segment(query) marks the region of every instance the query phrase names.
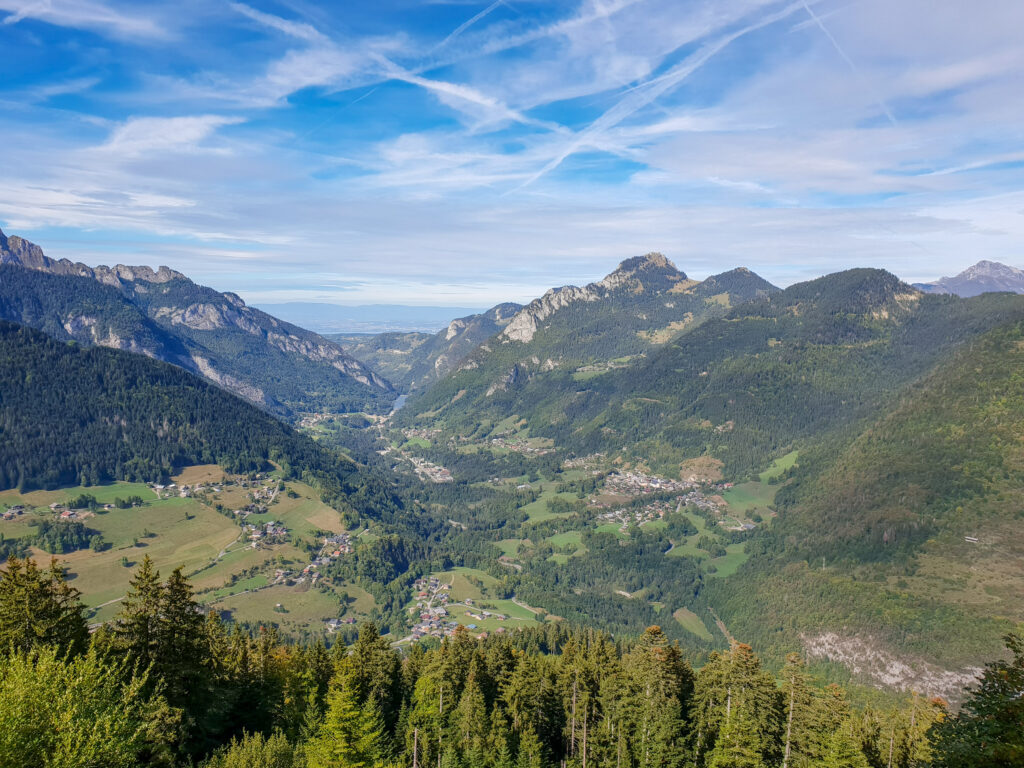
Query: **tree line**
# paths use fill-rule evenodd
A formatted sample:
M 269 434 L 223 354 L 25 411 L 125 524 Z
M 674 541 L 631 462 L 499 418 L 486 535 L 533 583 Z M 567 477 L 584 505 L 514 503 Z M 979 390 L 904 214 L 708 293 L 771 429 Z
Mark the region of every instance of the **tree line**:
M 78 593 L 55 564 L 44 570 L 31 560 L 10 559 L 0 575 L 0 766 L 61 768 L 141 766 L 227 768 L 431 768 L 664 767 L 711 768 L 893 768 L 1021 765 L 1024 751 L 1024 639 L 1008 636 L 1009 660 L 990 664 L 960 712 L 914 694 L 892 711 L 854 707 L 840 686 L 818 686 L 794 654 L 776 676 L 765 669 L 751 647 L 737 642 L 696 669 L 656 625 L 637 637 L 617 640 L 597 630 L 576 631 L 556 624 L 476 639 L 463 629 L 433 647 L 398 651 L 367 622 L 350 646 L 284 643 L 270 627 L 249 633 L 201 610 L 180 567 L 163 579 L 147 557 L 140 563 L 117 618 L 89 633 Z

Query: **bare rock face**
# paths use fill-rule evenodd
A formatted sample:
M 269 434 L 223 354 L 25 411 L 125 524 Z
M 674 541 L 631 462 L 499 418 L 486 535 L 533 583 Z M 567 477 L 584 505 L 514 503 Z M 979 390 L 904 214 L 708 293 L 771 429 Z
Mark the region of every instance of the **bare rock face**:
M 94 269 L 84 264 L 73 262 L 67 259 L 55 260 L 47 257 L 39 246 L 17 236 L 7 236 L 0 230 L 0 264 L 12 264 L 53 274 L 88 277 L 105 284 L 119 287 L 127 283 L 141 280 L 152 283 L 163 283 L 179 279 L 188 279 L 182 274 L 163 265 L 155 272 L 151 267 L 118 265 L 113 267 L 99 266 Z
M 983 670 L 977 667 L 970 667 L 960 670 L 948 670 L 931 663 L 902 655 L 898 656 L 883 643 L 874 637 L 859 635 L 844 635 L 834 632 L 823 632 L 815 634 L 801 635 L 807 659 L 821 659 L 838 663 L 848 668 L 855 679 L 878 688 L 901 691 L 916 691 L 929 696 L 940 696 L 949 701 L 956 702 L 963 696 L 963 691 L 980 677 Z
M 125 299 L 192 350 L 188 355 L 180 352 L 162 356 L 167 361 L 199 373 L 223 387 L 261 406 L 280 402 L 251 381 L 243 380 L 220 355 L 205 351 L 225 342 L 215 335 L 240 331 L 252 337 L 253 350 L 270 348 L 323 366 L 328 375 L 324 385 L 329 387 L 332 377 L 348 377 L 366 386 L 387 392 L 393 391 L 390 383 L 353 358 L 340 346 L 316 334 L 291 325 L 250 307 L 235 293 L 221 293 L 196 285 L 181 273 L 164 266 L 155 270 L 147 266 L 98 266 L 94 268 L 64 259 L 59 261 L 47 257 L 40 247 L 18 237 L 9 237 L 0 232 L 0 262 L 55 275 L 88 278 L 121 291 Z M 84 314 L 60 318 L 61 325 L 70 336 L 84 343 L 113 347 L 157 357 L 157 352 L 146 348 L 129 334 L 123 338 L 110 332 L 101 339 L 102 318 Z M 248 349 L 250 342 L 232 342 Z
M 508 323 L 502 333 L 504 339 L 511 342 L 529 343 L 545 320 L 556 312 L 575 303 L 600 301 L 615 292 L 626 290 L 637 292 L 649 291 L 659 293 L 686 279 L 686 275 L 677 269 L 671 261 L 660 253 L 650 253 L 646 255 L 625 260 L 615 270 L 600 281 L 583 287 L 567 286 L 548 290 L 545 294 L 517 312 Z

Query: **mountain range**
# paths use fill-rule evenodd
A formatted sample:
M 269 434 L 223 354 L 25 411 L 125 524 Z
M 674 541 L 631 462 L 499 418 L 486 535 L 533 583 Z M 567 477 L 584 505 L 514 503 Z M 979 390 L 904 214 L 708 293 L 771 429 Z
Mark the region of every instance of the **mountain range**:
M 350 355 L 334 342 L 247 306 L 240 297 L 197 285 L 180 273 L 165 267 L 101 266 L 97 268 L 47 257 L 40 247 L 16 236 L 7 237 L 0 231 L 0 318 L 42 329 L 51 336 L 140 353 L 181 366 L 281 416 L 294 419 L 300 412 L 386 410 L 394 397 L 390 383 Z
M 964 297 L 974 296 L 987 292 L 1003 292 L 1024 293 L 1024 271 L 1001 263 L 983 260 L 953 277 L 945 277 L 931 283 L 914 283 L 915 287 L 928 293 L 949 293 Z
M 0 325 L 0 356 L 5 364 L 0 420 L 10 450 L 0 454 L 0 487 L 159 478 L 188 463 L 213 462 L 238 470 L 275 463 L 288 478 L 311 476 L 371 534 L 333 568 L 334 586 L 361 595 L 362 611 L 406 632 L 415 579 L 439 572 L 527 604 L 571 622 L 630 636 L 657 622 L 696 656 L 712 648 L 713 633 L 754 643 L 772 665 L 801 649 L 830 680 L 847 675 L 870 685 L 953 696 L 999 648 L 999 636 L 1024 622 L 1024 549 L 1018 500 L 1024 489 L 1024 395 L 1024 297 L 1005 290 L 965 296 L 908 285 L 883 269 L 852 269 L 779 289 L 743 267 L 694 281 L 660 253 L 628 258 L 599 282 L 553 288 L 524 306 L 510 303 L 452 321 L 439 332 L 337 336 L 347 348 L 247 307 L 238 297 L 204 288 L 168 268 L 98 267 L 51 261 L 29 242 L 0 238 L 0 317 L 22 325 Z M 312 440 L 192 375 L 197 374 L 285 419 L 316 411 Z M 386 418 L 329 418 L 329 412 L 386 410 L 398 391 L 409 393 L 406 405 Z M 1010 273 L 984 263 L 957 285 L 992 285 Z M 651 495 L 633 494 L 622 483 L 648 483 Z M 62 412 L 78 380 L 80 404 Z M 338 458 L 335 447 L 363 462 Z

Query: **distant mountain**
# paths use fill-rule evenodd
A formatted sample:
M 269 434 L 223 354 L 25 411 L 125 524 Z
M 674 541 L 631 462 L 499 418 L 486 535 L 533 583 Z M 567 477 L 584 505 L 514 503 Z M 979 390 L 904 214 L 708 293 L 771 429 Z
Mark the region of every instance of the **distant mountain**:
M 743 267 L 698 282 L 689 278 L 660 253 L 627 259 L 603 280 L 580 287 L 568 286 L 552 289 L 515 313 L 496 334 L 465 357 L 449 375 L 409 402 L 400 417 L 403 422 L 422 412 L 440 412 L 457 397 L 461 404 L 444 416 L 467 425 L 486 419 L 497 423 L 513 412 L 525 416 L 523 405 L 553 386 L 574 391 L 580 382 L 604 376 L 652 353 L 675 336 L 691 332 L 709 319 L 727 314 L 731 307 L 774 294 L 778 289 Z
M 376 334 L 389 332 L 433 334 L 447 326 L 451 319 L 481 312 L 480 308 L 445 306 L 375 305 L 346 306 L 327 303 L 309 302 L 288 302 L 284 303 L 261 303 L 259 308 L 270 314 L 287 321 L 322 334 Z
M 945 277 L 931 283 L 915 283 L 914 287 L 929 293 L 949 293 L 964 297 L 971 297 L 987 292 L 1009 292 L 1024 294 L 1024 271 L 1001 263 L 983 260 L 953 277 Z
M 529 342 L 502 342 L 512 325 L 468 358 L 458 370 L 410 401 L 397 417 L 401 423 L 447 427 L 463 434 L 515 414 L 532 436 L 551 438 L 557 446 L 580 453 L 617 453 L 675 475 L 682 461 L 704 456 L 721 462 L 728 477 L 743 477 L 800 442 L 877 415 L 908 384 L 961 343 L 1024 314 L 1024 298 L 996 293 L 968 300 L 923 294 L 885 271 L 858 269 L 827 276 L 746 302 L 710 302 L 701 321 L 682 325 L 662 344 L 653 344 L 651 331 L 631 334 L 646 342 L 646 351 L 620 363 L 558 365 L 576 349 L 605 350 L 608 357 L 623 355 L 629 313 L 612 314 L 600 301 L 582 299 L 569 306 L 581 313 L 565 324 L 557 313 L 542 318 L 547 302 L 534 302 L 536 334 Z M 685 289 L 702 296 L 752 282 L 753 278 L 733 271 Z M 557 331 L 558 347 L 541 345 Z M 631 299 L 646 295 L 630 291 Z M 524 320 L 520 328 L 535 327 Z
M 168 267 L 95 267 L 47 258 L 39 247 L 18 237 L 0 235 L 0 318 L 33 326 L 55 337 L 132 351 L 179 365 L 281 416 L 290 418 L 304 411 L 387 410 L 394 396 L 390 384 L 331 341 L 247 306 L 239 296 L 200 286 Z
M 513 303 L 503 303 L 485 312 L 451 320 L 444 329 L 434 334 L 414 333 L 387 333 L 371 336 L 338 334 L 329 336 L 345 346 L 353 356 L 362 361 L 404 390 L 422 389 L 450 372 L 469 354 L 490 337 L 502 330 L 522 307 Z

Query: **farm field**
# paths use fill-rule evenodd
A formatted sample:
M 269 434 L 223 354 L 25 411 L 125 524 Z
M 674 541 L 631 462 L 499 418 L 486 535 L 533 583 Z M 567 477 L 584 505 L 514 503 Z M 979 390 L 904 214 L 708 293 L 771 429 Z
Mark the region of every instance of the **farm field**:
M 353 585 L 309 591 L 309 584 L 272 584 L 278 568 L 299 573 L 311 560 L 302 543 L 314 544 L 322 533 L 342 533 L 346 529 L 339 513 L 320 501 L 313 488 L 301 482 L 288 482 L 282 491 L 279 478 L 273 473 L 246 487 L 233 479 L 228 485 L 223 470 L 213 464 L 186 468 L 174 478 L 175 488 L 205 486 L 190 496 L 159 494 L 145 484 L 124 482 L 19 494 L 15 491 L 0 492 L 0 509 L 24 504 L 28 513 L 14 520 L 0 521 L 0 532 L 7 538 L 21 538 L 32 534 L 34 521 L 54 518 L 50 504 L 63 504 L 86 493 L 101 505 L 135 496 L 143 498 L 143 506 L 80 513 L 79 521 L 102 536 L 108 547 L 102 551 L 84 549 L 55 556 L 66 569 L 69 582 L 82 592 L 83 603 L 91 609 L 90 622 L 102 622 L 115 618 L 138 563 L 148 554 L 164 578 L 178 566 L 191 578 L 199 602 L 224 610 L 243 621 L 268 621 L 290 630 L 316 628 L 322 614 L 329 619 L 345 613 L 341 593 L 348 593 L 347 611 L 365 616 L 375 607 L 372 596 Z M 273 520 L 287 529 L 287 540 L 254 546 L 233 510 L 246 508 L 255 503 L 266 505 L 266 512 L 247 515 L 244 522 L 259 527 Z M 55 557 L 33 546 L 28 552 L 42 564 Z M 273 611 L 276 604 L 281 602 L 287 612 Z
M 770 516 L 771 510 L 767 508 L 773 503 L 778 486 L 761 481 L 737 484 L 733 487 L 722 492 L 721 495 L 729 506 L 730 511 L 739 518 L 747 517 L 756 511 L 765 517 Z
M 793 451 L 773 461 L 772 465 L 767 469 L 759 474 L 759 478 L 761 482 L 767 482 L 772 479 L 779 477 L 795 465 L 798 461 L 799 451 Z
M 542 486 L 541 494 L 536 500 L 522 507 L 521 511 L 529 515 L 529 523 L 538 523 L 553 519 L 557 519 L 565 516 L 548 511 L 547 501 L 556 498 L 560 498 L 573 502 L 576 498 L 575 494 L 569 493 L 558 493 L 555 489 L 555 483 L 549 483 L 546 487 Z
M 714 638 L 700 617 L 687 608 L 679 608 L 673 614 L 673 618 L 685 629 L 695 635 L 710 642 Z
M 704 519 L 696 515 L 687 515 L 699 532 L 689 537 L 684 542 L 679 542 L 665 555 L 669 557 L 691 557 L 703 560 L 705 569 L 710 565 L 714 566 L 714 570 L 707 575 L 714 577 L 725 577 L 733 575 L 748 558 L 744 550 L 744 542 L 725 545 L 726 555 L 715 558 L 710 558 L 710 553 L 697 547 L 697 542 L 702 535 L 715 536 L 716 530 L 708 526 Z

